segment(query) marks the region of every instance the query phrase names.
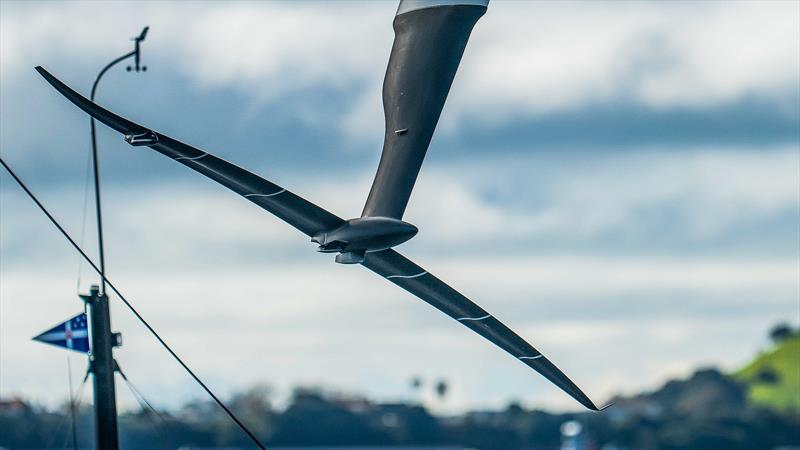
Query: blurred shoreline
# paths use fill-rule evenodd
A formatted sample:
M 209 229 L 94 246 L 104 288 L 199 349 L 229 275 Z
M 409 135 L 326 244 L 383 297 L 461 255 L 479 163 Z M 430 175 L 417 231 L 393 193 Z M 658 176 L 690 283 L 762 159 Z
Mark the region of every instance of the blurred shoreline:
M 439 417 L 419 402 L 380 403 L 364 397 L 335 393 L 320 387 L 296 387 L 286 408 L 275 408 L 269 387 L 257 386 L 228 398 L 228 405 L 269 448 L 302 448 L 447 450 L 454 449 L 502 449 L 637 450 L 791 449 L 800 447 L 800 391 L 794 390 L 800 379 L 800 331 L 781 324 L 770 332 L 774 347 L 756 356 L 751 363 L 735 373 L 725 374 L 714 368 L 700 368 L 688 379 L 673 380 L 654 391 L 614 399 L 615 405 L 603 413 L 554 413 L 525 407 L 513 402 L 502 410 L 480 410 Z M 120 432 L 124 449 L 222 449 L 251 448 L 246 438 L 213 402 L 194 400 L 172 411 L 138 410 L 120 414 Z M 69 430 L 68 404 L 52 410 L 21 399 L 0 399 L 0 449 L 64 448 Z M 84 404 L 77 407 L 79 445 L 89 448 L 92 444 L 92 407 Z M 432 386 L 443 398 L 447 392 L 447 384 L 443 380 Z M 411 385 L 420 388 L 421 380 L 414 379 Z

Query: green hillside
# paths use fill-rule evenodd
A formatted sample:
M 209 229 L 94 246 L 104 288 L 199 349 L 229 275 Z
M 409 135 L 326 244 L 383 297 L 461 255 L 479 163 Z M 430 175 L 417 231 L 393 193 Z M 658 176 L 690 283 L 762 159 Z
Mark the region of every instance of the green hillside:
M 800 412 L 800 334 L 788 338 L 770 350 L 760 355 L 744 368 L 734 374 L 734 377 L 748 385 L 748 399 L 755 404 L 780 410 Z

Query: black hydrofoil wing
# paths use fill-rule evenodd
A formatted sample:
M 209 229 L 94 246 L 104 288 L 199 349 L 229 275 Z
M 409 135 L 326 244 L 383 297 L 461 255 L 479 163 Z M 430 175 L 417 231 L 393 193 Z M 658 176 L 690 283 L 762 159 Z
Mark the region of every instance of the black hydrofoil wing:
M 542 375 L 586 407 L 593 410 L 600 410 L 563 372 L 537 350 L 496 318 L 466 297 L 395 250 L 390 249 L 367 254 L 363 265 L 441 311 L 509 353 Z
M 65 97 L 94 118 L 124 135 L 126 141 L 136 146 L 147 146 L 204 175 L 225 186 L 278 217 L 308 236 L 313 236 L 323 231 L 340 226 L 344 220 L 316 205 L 277 185 L 227 161 L 137 124 L 115 114 L 87 99 L 56 78 L 40 66 L 35 69 Z
M 598 411 L 594 403 L 560 370 L 537 350 L 493 316 L 458 292 L 393 249 L 415 235 L 418 228 L 403 221 L 402 217 L 473 27 L 486 10 L 487 0 L 402 0 L 394 20 L 395 40 L 388 64 L 383 93 L 386 133 L 380 164 L 361 217 L 345 220 L 271 182 L 224 160 L 123 118 L 91 102 L 38 66 L 39 73 L 64 96 L 94 118 L 123 134 L 126 141 L 134 146 L 147 146 L 218 182 L 290 224 L 319 244 L 318 251 L 337 253 L 336 262 L 347 264 L 360 264 L 423 300 L 501 348 L 551 381 L 587 408 Z
M 344 223 L 343 219 L 267 180 L 224 160 L 123 118 L 90 101 L 63 83 L 40 66 L 36 70 L 54 87 L 74 104 L 99 121 L 121 133 L 130 141 L 132 136 L 148 136 L 147 146 L 222 184 L 310 236 L 333 229 Z M 561 371 L 538 351 L 501 322 L 464 296 L 396 251 L 389 249 L 383 251 L 367 253 L 362 265 L 423 300 L 495 344 L 541 374 L 589 409 L 599 410 L 591 400 Z

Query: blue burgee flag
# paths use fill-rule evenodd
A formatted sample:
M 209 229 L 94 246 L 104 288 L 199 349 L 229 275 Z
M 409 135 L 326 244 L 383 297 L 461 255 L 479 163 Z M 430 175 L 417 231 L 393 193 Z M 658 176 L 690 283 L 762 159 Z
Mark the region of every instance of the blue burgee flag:
M 81 313 L 33 338 L 34 340 L 57 346 L 84 353 L 88 353 L 89 349 L 89 342 L 87 318 L 85 313 Z

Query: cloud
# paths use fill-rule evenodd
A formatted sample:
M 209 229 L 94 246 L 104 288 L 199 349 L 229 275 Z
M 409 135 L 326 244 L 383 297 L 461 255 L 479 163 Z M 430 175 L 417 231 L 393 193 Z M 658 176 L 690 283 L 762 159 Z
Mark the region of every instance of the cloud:
M 778 133 L 777 142 L 752 142 L 735 133 L 721 145 L 698 145 L 680 121 L 714 125 L 735 105 L 749 114 L 734 122 L 759 134 L 769 123 L 747 121 L 762 112 L 797 114 L 797 7 L 791 3 L 643 3 L 567 4 L 494 2 L 475 30 L 437 136 L 406 216 L 423 231 L 400 249 L 507 322 L 543 350 L 595 396 L 652 386 L 705 362 L 735 368 L 759 348 L 761 335 L 772 322 L 796 318 L 800 198 L 796 131 Z M 86 141 L 86 118 L 34 79 L 31 66 L 44 62 L 67 81 L 90 80 L 110 56 L 130 49 L 125 39 L 151 24 L 144 55 L 152 70 L 135 82 L 142 93 L 133 103 L 111 76 L 104 98 L 112 108 L 236 161 L 344 217 L 358 216 L 374 172 L 383 123 L 379 90 L 392 41 L 393 3 L 63 3 L 31 4 L 2 2 L 0 18 L 3 153 L 12 163 L 28 161 L 21 172 L 73 234 L 80 234 L 81 184 L 51 180 L 83 177 L 83 160 L 72 146 Z M 284 390 L 296 382 L 320 382 L 389 399 L 406 397 L 408 378 L 415 374 L 453 380 L 452 408 L 499 405 L 520 395 L 535 405 L 575 406 L 565 396 L 509 357 L 419 301 L 368 272 L 333 264 L 331 255 L 318 255 L 306 238 L 253 205 L 159 155 L 130 149 L 102 128 L 108 261 L 112 277 L 179 352 L 223 393 L 257 381 L 270 380 Z M 4 175 L 0 197 L 0 291 L 3 313 L 0 374 L 4 390 L 52 400 L 64 395 L 61 354 L 28 341 L 30 335 L 81 308 L 75 297 L 76 257 Z M 114 326 L 125 333 L 125 346 L 118 354 L 125 369 L 143 389 L 169 405 L 199 394 L 127 313 L 115 305 Z M 594 142 L 593 135 L 542 152 L 538 125 L 550 119 L 557 135 L 588 136 L 575 123 L 608 127 L 604 112 L 630 106 L 612 131 L 617 140 Z M 666 132 L 651 135 L 652 145 L 610 150 L 603 146 L 647 131 L 650 124 L 625 119 L 651 112 Z M 344 155 L 342 133 L 356 141 L 367 138 L 370 154 Z M 87 225 L 87 248 L 94 255 L 92 219 Z M 480 136 L 473 131 L 489 127 L 501 132 Z M 462 140 L 447 138 L 456 129 L 464 132 Z M 83 290 L 92 279 L 83 268 Z M 227 370 L 248 363 L 254 370 Z M 571 114 L 585 122 L 564 121 Z
M 483 126 L 502 123 L 521 114 L 536 116 L 584 109 L 599 104 L 632 103 L 655 109 L 683 107 L 706 109 L 719 105 L 731 104 L 751 96 L 779 104 L 789 115 L 798 116 L 797 102 L 800 97 L 800 10 L 791 2 L 737 2 L 733 4 L 702 2 L 667 4 L 654 2 L 585 4 L 563 3 L 544 3 L 496 2 L 491 5 L 487 14 L 476 26 L 442 119 L 445 130 L 454 130 L 467 119 Z M 371 90 L 367 90 L 346 124 L 353 133 L 379 126 L 382 115 L 377 97 L 378 80 L 374 78 Z
M 768 149 L 725 149 L 703 148 L 682 152 L 645 150 L 620 154 L 582 154 L 568 158 L 540 155 L 493 156 L 492 152 L 456 163 L 428 163 L 419 177 L 405 219 L 419 226 L 422 233 L 407 245 L 426 254 L 479 255 L 486 252 L 510 255 L 537 252 L 580 252 L 625 254 L 652 253 L 670 255 L 713 252 L 725 248 L 753 256 L 796 254 L 786 241 L 800 242 L 795 225 L 800 214 L 800 181 L 797 177 L 800 155 L 796 147 L 777 147 Z M 232 262 L 257 260 L 267 255 L 295 258 L 314 248 L 300 233 L 222 187 L 206 181 L 182 166 L 171 166 L 162 181 L 108 186 L 105 194 L 108 234 L 117 250 L 127 249 L 130 260 L 141 261 L 154 252 L 178 262 L 187 255 L 201 256 L 213 250 Z M 273 179 L 269 170 L 256 171 L 342 217 L 358 216 L 371 183 L 372 172 L 327 174 L 277 173 Z M 76 234 L 80 231 L 82 192 L 78 187 L 57 193 L 45 191 L 45 200 Z M 26 216 L 36 214 L 14 190 L 4 192 L 5 210 Z M 25 222 L 9 215 L 6 238 L 23 232 Z M 4 239 L 3 244 L 16 255 L 14 240 Z M 129 155 L 119 162 L 129 165 L 136 155 Z M 89 220 L 88 236 L 92 237 L 93 223 Z M 762 232 L 769 228 L 776 234 Z
M 418 182 L 407 217 L 423 229 L 419 238 L 434 246 L 469 242 L 468 247 L 483 249 L 480 242 L 535 242 L 539 245 L 558 240 L 560 246 L 570 242 L 629 242 L 641 248 L 651 248 L 661 240 L 685 249 L 717 242 L 746 229 L 790 217 L 796 222 L 800 209 L 800 181 L 797 177 L 800 158 L 797 147 L 779 147 L 768 150 L 700 149 L 685 152 L 645 151 L 601 155 L 584 154 L 567 158 L 531 155 L 475 161 L 461 165 L 425 169 Z
M 135 274 L 117 264 L 113 279 L 139 310 L 214 388 L 227 392 L 265 379 L 283 389 L 302 382 L 348 387 L 386 400 L 404 395 L 407 381 L 413 374 L 447 378 L 463 393 L 452 400 L 451 408 L 498 406 L 516 396 L 540 406 L 544 404 L 575 408 L 569 399 L 510 357 L 413 297 L 358 267 L 341 267 L 322 261 L 304 266 L 315 275 L 311 284 L 306 273 L 274 263 L 235 269 L 217 263 L 203 271 L 187 272 L 154 260 L 148 273 Z M 682 375 L 697 363 L 715 363 L 734 368 L 756 350 L 766 327 L 787 315 L 798 294 L 795 281 L 797 267 L 705 261 L 652 264 L 634 260 L 609 264 L 605 261 L 516 260 L 511 273 L 495 258 L 465 263 L 426 261 L 439 274 L 530 340 L 598 399 L 619 391 L 653 387 L 669 376 Z M 4 301 L 3 377 L 6 391 L 54 399 L 60 396 L 61 353 L 27 341 L 36 331 L 79 309 L 71 274 L 43 270 L 33 274 L 5 269 L 1 291 Z M 126 345 L 118 351 L 122 366 L 146 393 L 158 392 L 158 403 L 170 405 L 201 393 L 188 387 L 185 376 L 115 299 L 114 328 L 123 331 Z M 721 293 L 713 297 L 702 282 L 707 276 Z M 759 304 L 732 315 L 732 305 Z M 642 290 L 653 279 L 665 281 Z M 227 370 L 247 364 L 249 371 Z M 717 308 L 708 308 L 709 298 L 719 303 Z
M 699 363 L 735 367 L 756 351 L 769 324 L 792 318 L 800 291 L 796 248 L 798 207 L 797 152 L 790 148 L 673 153 L 643 151 L 637 154 L 596 156 L 580 163 L 549 164 L 534 155 L 511 162 L 493 158 L 426 168 L 407 216 L 423 233 L 399 249 L 519 331 L 598 398 L 653 387 L 669 376 L 682 375 Z M 196 178 L 106 191 L 106 234 L 111 278 L 189 362 L 224 393 L 266 379 L 285 392 L 293 383 L 322 383 L 387 399 L 404 398 L 408 379 L 419 372 L 429 379 L 444 377 L 453 381 L 454 393 L 446 408 L 501 406 L 516 396 L 539 406 L 574 407 L 568 399 L 507 356 L 423 303 L 365 270 L 333 264 L 331 255 L 318 255 L 304 237 L 249 203 Z M 30 334 L 81 307 L 75 298 L 75 256 L 36 212 L 4 178 L 0 235 L 2 247 L 3 373 L 6 389 L 52 399 L 62 395 L 49 370 L 56 354 L 27 341 Z M 126 334 L 120 361 L 141 387 L 169 405 L 201 394 L 183 383 L 184 377 L 122 307 L 115 306 L 114 325 Z M 314 177 L 313 181 L 292 177 L 290 188 L 339 213 L 358 212 L 370 178 Z M 80 190 L 44 194 L 74 234 L 81 224 L 72 205 L 80 204 Z M 729 243 L 719 248 L 708 245 L 729 234 L 758 248 L 744 251 Z M 609 242 L 609 234 L 638 241 L 636 252 Z M 788 221 L 788 228 L 771 237 L 760 231 Z M 661 240 L 686 243 L 692 250 L 662 247 Z M 678 208 L 675 216 L 659 216 L 653 212 Z M 245 362 L 253 370 L 227 371 Z M 782 249 L 762 246 L 776 238 Z M 93 278 L 84 269 L 83 290 Z M 158 365 L 157 375 L 143 368 Z M 600 355 L 598 347 L 615 350 Z M 740 232 L 749 223 L 754 232 Z M 583 239 L 583 248 L 570 244 Z
M 754 97 L 768 101 L 797 117 L 800 79 L 800 11 L 794 2 L 603 3 L 596 4 L 495 2 L 475 29 L 443 118 L 443 127 L 451 130 L 472 117 L 485 127 L 500 124 L 520 114 L 535 116 L 584 109 L 599 104 L 630 103 L 656 109 L 683 107 L 706 109 Z M 245 92 L 257 102 L 269 102 L 293 92 L 321 86 L 348 93 L 351 100 L 334 120 L 352 137 L 381 138 L 383 122 L 379 92 L 392 40 L 391 22 L 395 8 L 390 2 L 364 3 L 239 3 L 222 5 L 210 3 L 173 4 L 116 2 L 111 4 L 69 3 L 41 6 L 5 5 L 2 21 L 2 73 L 5 78 L 27 72 L 32 62 L 81 61 L 99 67 L 108 54 L 123 51 L 120 29 L 134 35 L 144 22 L 153 26 L 144 51 L 162 67 L 172 67 L 199 88 L 230 88 Z M 56 23 L 83 24 L 66 30 Z
M 324 2 L 292 3 L 242 3 L 224 4 L 204 3 L 142 4 L 138 2 L 117 2 L 106 4 L 90 2 L 72 2 L 32 6 L 17 4 L 4 5 L 2 70 L 4 76 L 16 75 L 31 68 L 26 65 L 33 59 L 50 62 L 93 59 L 127 49 L 121 30 L 136 35 L 144 24 L 152 26 L 142 50 L 147 58 L 160 60 L 162 67 L 172 66 L 199 85 L 208 87 L 233 86 L 269 100 L 286 91 L 320 85 L 348 86 L 362 78 L 362 74 L 374 61 L 373 49 L 379 48 L 382 40 L 392 40 L 391 21 L 396 6 L 389 4 L 344 3 L 333 5 Z M 65 22 L 75 25 L 66 29 L 57 25 Z
M 212 7 L 201 15 L 180 41 L 183 67 L 201 83 L 212 85 L 238 85 L 247 91 L 271 99 L 287 91 L 325 85 L 346 89 L 361 81 L 374 64 L 376 51 L 386 44 L 391 45 L 391 27 L 386 25 L 391 21 L 393 5 L 347 4 L 328 5 L 319 3 L 297 5 L 283 4 L 257 4 L 247 3 Z
M 530 4 L 521 9 L 517 4 L 498 3 L 486 22 L 476 33 L 485 33 L 484 39 L 477 39 L 470 60 L 466 58 L 461 89 L 470 97 L 491 103 L 544 112 L 617 98 L 634 100 L 653 107 L 666 107 L 678 105 L 704 106 L 732 102 L 751 93 L 781 100 L 787 91 L 797 94 L 797 82 L 800 76 L 800 42 L 788 36 L 797 36 L 800 23 L 800 11 L 794 4 L 745 2 L 728 5 L 711 2 L 695 2 L 680 4 L 633 3 L 582 5 L 579 13 L 570 4 Z M 528 17 L 529 21 L 507 20 L 521 15 Z

